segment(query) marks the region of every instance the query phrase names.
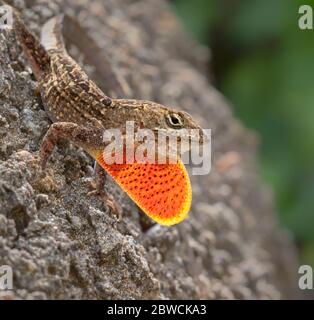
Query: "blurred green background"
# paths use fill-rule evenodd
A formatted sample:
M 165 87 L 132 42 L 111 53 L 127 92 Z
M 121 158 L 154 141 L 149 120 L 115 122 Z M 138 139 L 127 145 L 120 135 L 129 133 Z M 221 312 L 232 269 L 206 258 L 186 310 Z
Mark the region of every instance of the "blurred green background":
M 234 106 L 234 112 L 247 126 L 259 132 L 262 139 L 262 143 L 259 160 L 261 173 L 266 182 L 271 185 L 275 193 L 277 209 L 281 223 L 290 229 L 301 249 L 301 257 L 304 263 L 314 265 L 314 30 L 303 31 L 298 28 L 299 5 L 310 4 L 314 10 L 314 1 L 298 0 L 172 0 L 173 7 L 186 28 L 198 41 L 210 47 L 212 51 L 211 69 L 213 73 L 215 86 L 227 96 Z

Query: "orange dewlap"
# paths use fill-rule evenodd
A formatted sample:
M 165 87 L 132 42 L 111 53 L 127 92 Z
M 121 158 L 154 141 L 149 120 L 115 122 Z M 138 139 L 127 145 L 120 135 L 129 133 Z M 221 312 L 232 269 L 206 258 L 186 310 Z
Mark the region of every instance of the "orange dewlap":
M 183 164 L 180 160 L 175 164 L 159 164 L 143 163 L 121 164 L 115 164 L 109 165 L 105 163 L 102 151 L 95 157 L 97 161 L 112 177 L 118 184 L 130 197 L 147 215 L 160 224 L 168 226 L 176 224 L 181 222 L 188 217 L 188 212 L 190 208 L 192 197 L 191 186 L 188 174 Z

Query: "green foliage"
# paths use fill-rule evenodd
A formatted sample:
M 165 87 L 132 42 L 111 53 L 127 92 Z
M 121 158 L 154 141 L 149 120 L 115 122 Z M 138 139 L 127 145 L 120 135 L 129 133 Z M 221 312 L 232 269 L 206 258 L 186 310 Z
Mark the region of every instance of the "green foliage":
M 309 4 L 314 8 L 314 1 L 292 0 L 174 0 L 174 6 L 185 25 L 202 42 L 212 47 L 214 57 L 216 52 L 223 53 L 224 60 L 217 60 L 219 65 L 213 68 L 219 71 L 219 89 L 232 101 L 236 115 L 249 127 L 259 131 L 263 141 L 260 158 L 261 174 L 274 189 L 281 221 L 293 232 L 297 241 L 302 244 L 304 260 L 314 261 L 314 30 L 301 31 L 298 26 L 299 15 L 298 10 L 300 5 Z M 220 44 L 211 40 L 223 35 Z

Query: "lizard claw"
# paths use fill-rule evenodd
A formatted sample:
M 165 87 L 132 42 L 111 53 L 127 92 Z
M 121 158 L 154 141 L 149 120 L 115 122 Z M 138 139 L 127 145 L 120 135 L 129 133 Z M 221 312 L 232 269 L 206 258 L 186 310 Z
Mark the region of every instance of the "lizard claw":
M 105 203 L 109 206 L 116 215 L 118 220 L 119 223 L 122 219 L 122 209 L 120 205 L 115 201 L 111 195 L 106 195 L 104 199 Z

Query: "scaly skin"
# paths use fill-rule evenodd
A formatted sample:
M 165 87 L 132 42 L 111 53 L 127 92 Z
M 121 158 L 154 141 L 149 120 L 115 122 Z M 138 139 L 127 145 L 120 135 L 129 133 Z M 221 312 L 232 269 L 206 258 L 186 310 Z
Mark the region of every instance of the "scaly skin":
M 200 129 L 199 143 L 203 143 L 202 130 L 187 113 L 180 111 L 149 101 L 125 99 L 113 99 L 104 94 L 96 85 L 67 53 L 64 47 L 61 35 L 61 17 L 57 17 L 48 21 L 43 29 L 42 44 L 31 34 L 19 17 L 17 13 L 14 13 L 14 27 L 20 43 L 38 82 L 38 86 L 46 112 L 54 123 L 50 127 L 43 141 L 40 151 L 43 169 L 58 139 L 64 138 L 83 148 L 98 162 L 129 195 L 143 211 L 160 224 L 167 225 L 178 223 L 187 217 L 191 202 L 191 188 L 189 179 L 183 164 L 180 160 L 175 164 L 157 164 L 139 163 L 116 165 L 108 165 L 104 160 L 103 151 L 106 146 L 103 140 L 103 129 L 119 128 L 124 133 L 126 129 L 126 121 L 134 120 L 135 128 L 148 128 L 155 132 L 162 131 L 166 132 L 170 135 L 180 129 Z M 111 203 L 111 207 L 117 211 L 117 207 L 112 200 L 107 196 Z M 187 138 L 191 141 L 196 138 L 189 132 Z

